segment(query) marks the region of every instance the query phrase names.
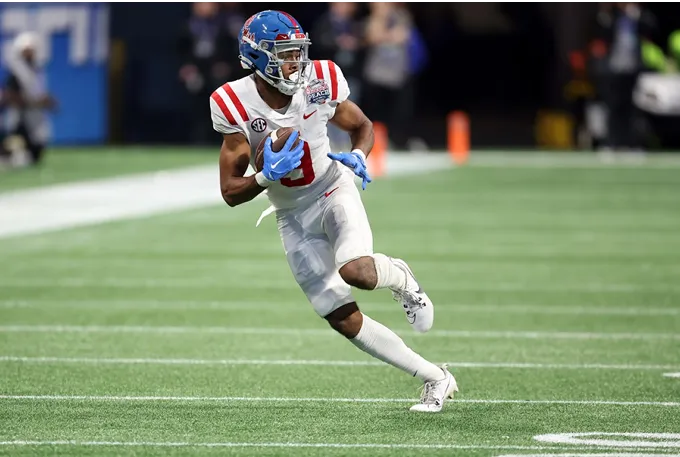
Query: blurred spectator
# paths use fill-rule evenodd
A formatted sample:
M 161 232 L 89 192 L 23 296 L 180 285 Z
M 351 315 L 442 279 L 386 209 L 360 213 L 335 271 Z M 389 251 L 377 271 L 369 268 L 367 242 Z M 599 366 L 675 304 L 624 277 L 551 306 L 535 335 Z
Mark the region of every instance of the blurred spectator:
M 356 103 L 361 104 L 361 90 L 362 52 L 363 29 L 362 25 L 356 18 L 358 4 L 351 2 L 330 2 L 328 11 L 317 20 L 310 36 L 313 44 L 312 48 L 315 56 L 319 59 L 330 59 L 340 66 L 350 88 L 350 99 Z M 349 146 L 348 134 L 331 124 L 330 123 L 328 132 L 332 145 L 332 149 L 339 150 Z
M 628 149 L 639 149 L 643 146 L 644 118 L 633 102 L 633 92 L 640 73 L 645 68 L 642 51 L 645 41 L 656 43 L 658 31 L 656 21 L 643 5 L 634 2 L 626 3 L 601 3 L 596 19 L 594 34 L 590 47 L 594 65 L 596 86 L 599 97 L 607 108 L 607 127 L 605 149 L 621 150 Z
M 4 128 L 5 124 L 4 119 L 4 113 L 5 105 L 4 94 L 1 87 L 0 89 L 0 171 L 6 168 L 10 165 L 11 156 L 5 147 L 5 132 Z
M 352 101 L 359 102 L 360 80 L 361 76 L 362 26 L 356 18 L 357 4 L 352 2 L 331 2 L 329 6 L 329 11 L 317 20 L 311 36 L 314 46 L 314 52 L 321 59 L 330 59 L 341 67 L 350 87 Z
M 208 144 L 215 137 L 210 122 L 205 122 L 203 114 L 211 93 L 217 87 L 229 80 L 237 77 L 239 68 L 234 63 L 238 54 L 238 45 L 237 34 L 243 22 L 236 3 L 222 3 L 223 12 L 220 3 L 198 2 L 192 4 L 192 13 L 179 38 L 178 50 L 182 63 L 178 76 L 191 97 L 189 117 L 190 121 L 191 141 L 195 144 Z M 234 27 L 238 23 L 238 30 Z
M 219 43 L 226 61 L 218 66 L 217 76 L 223 79 L 216 84 L 220 85 L 230 80 L 234 80 L 246 75 L 238 60 L 239 50 L 239 44 L 238 37 L 242 27 L 246 19 L 240 9 L 240 4 L 237 2 L 221 2 L 220 21 L 223 28 L 223 32 L 221 38 L 227 40 Z M 220 70 L 224 71 L 221 74 Z
M 669 57 L 668 62 L 668 71 L 673 73 L 677 73 L 680 69 L 680 30 L 675 30 L 671 32 L 668 38 L 668 53 Z
M 14 167 L 20 167 L 39 164 L 49 139 L 49 123 L 46 111 L 56 109 L 56 99 L 47 92 L 46 77 L 38 58 L 40 43 L 39 37 L 35 33 L 25 32 L 17 36 L 12 44 L 7 60 L 9 76 L 6 82 L 3 97 L 3 103 L 6 107 L 5 118 L 7 136 L 4 142 L 5 150 L 11 154 L 10 165 Z
M 246 18 L 240 9 L 239 2 L 222 2 L 221 5 L 220 19 L 227 34 L 232 40 L 230 47 L 228 45 L 226 49 L 227 54 L 226 57 L 229 62 L 238 56 L 238 36 Z
M 407 149 L 410 140 L 409 133 L 413 130 L 414 110 L 414 75 L 421 70 L 424 64 L 425 50 L 422 41 L 409 12 L 402 3 L 390 2 L 370 3 L 370 13 L 366 26 L 366 41 L 367 45 L 365 65 L 363 73 L 365 83 L 364 96 L 364 107 L 372 120 L 387 124 L 390 140 L 397 149 Z

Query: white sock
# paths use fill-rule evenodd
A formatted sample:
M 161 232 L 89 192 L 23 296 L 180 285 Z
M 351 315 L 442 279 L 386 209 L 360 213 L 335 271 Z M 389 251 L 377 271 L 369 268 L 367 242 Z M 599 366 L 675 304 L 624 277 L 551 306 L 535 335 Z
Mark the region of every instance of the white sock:
M 404 371 L 413 376 L 417 376 L 425 382 L 444 379 L 444 374 L 441 368 L 426 360 L 407 346 L 399 336 L 383 325 L 363 314 L 363 324 L 358 334 L 350 341 L 361 350 L 378 359 Z
M 401 290 L 406 289 L 407 279 L 406 273 L 391 262 L 387 256 L 378 253 L 372 255 L 376 269 L 377 283 L 375 289 L 390 288 Z

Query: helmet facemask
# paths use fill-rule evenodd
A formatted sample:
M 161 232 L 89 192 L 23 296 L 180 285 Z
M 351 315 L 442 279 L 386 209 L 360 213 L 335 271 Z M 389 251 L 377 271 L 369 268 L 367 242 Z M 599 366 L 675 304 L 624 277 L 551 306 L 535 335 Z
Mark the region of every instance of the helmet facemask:
M 305 86 L 309 79 L 311 62 L 308 56 L 309 46 L 311 43 L 307 35 L 298 34 L 296 38 L 279 40 L 261 40 L 259 44 L 259 49 L 266 53 L 269 58 L 268 64 L 265 68 L 265 79 L 273 86 L 282 93 L 286 95 L 292 95 Z M 286 64 L 293 64 L 297 65 L 297 71 L 285 78 L 283 72 L 283 66 Z

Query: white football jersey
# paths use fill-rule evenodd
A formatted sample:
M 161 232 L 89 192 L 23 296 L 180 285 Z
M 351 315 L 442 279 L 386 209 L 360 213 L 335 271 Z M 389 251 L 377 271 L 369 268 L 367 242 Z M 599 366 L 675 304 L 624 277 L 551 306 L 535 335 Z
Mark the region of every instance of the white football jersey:
M 266 192 L 273 206 L 277 208 L 289 208 L 297 206 L 306 197 L 310 197 L 324 191 L 327 185 L 344 173 L 339 163 L 327 157 L 330 150 L 330 143 L 327 133 L 327 122 L 334 116 L 336 107 L 348 98 L 350 90 L 341 70 L 332 60 L 315 61 L 307 68 L 311 74 L 307 86 L 294 94 L 288 107 L 281 110 L 274 110 L 265 103 L 257 92 L 254 74 L 225 84 L 211 94 L 210 104 L 213 126 L 216 131 L 224 134 L 241 133 L 248 139 L 251 149 L 250 163 L 253 170 L 257 147 L 265 137 L 278 128 L 290 127 L 299 131 L 304 144 L 304 153 L 300 166 L 285 177 L 269 186 Z

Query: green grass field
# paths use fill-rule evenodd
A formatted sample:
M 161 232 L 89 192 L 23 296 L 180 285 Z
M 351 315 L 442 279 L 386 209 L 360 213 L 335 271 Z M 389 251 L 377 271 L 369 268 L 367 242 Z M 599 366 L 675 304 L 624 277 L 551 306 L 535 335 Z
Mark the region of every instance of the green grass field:
M 460 394 L 438 415 L 417 415 L 407 409 L 419 396 L 419 382 L 390 367 L 379 364 L 331 331 L 313 311 L 289 272 L 272 217 L 255 230 L 255 221 L 266 204 L 262 199 L 234 209 L 224 205 L 0 240 L 0 455 L 229 455 L 400 456 L 459 455 L 482 456 L 587 454 L 621 456 L 680 454 L 680 379 L 663 375 L 680 371 L 680 162 L 634 166 L 600 166 L 593 159 L 570 162 L 558 163 L 480 161 L 464 167 L 413 176 L 376 180 L 363 195 L 374 233 L 375 250 L 406 259 L 436 304 L 435 328 L 426 335 L 413 334 L 400 308 L 387 291 L 356 292 L 363 311 L 397 331 L 411 347 L 436 363 L 448 362 L 459 383 Z M 0 193 L 40 185 L 215 162 L 214 155 L 194 151 L 81 153 L 55 152 L 43 170 L 0 175 Z M 564 443 L 568 434 L 599 432 Z M 552 439 L 535 436 L 560 433 Z

